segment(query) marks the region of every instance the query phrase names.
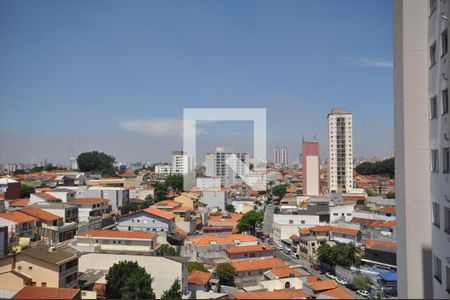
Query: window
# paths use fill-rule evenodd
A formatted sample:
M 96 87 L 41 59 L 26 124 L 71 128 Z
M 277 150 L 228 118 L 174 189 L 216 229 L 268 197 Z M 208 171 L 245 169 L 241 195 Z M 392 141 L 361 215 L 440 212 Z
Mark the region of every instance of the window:
M 436 9 L 437 7 L 437 0 L 429 0 L 429 15 L 431 16 Z
M 41 287 L 46 287 L 47 285 L 47 283 L 45 282 L 41 282 Z
M 450 293 L 450 267 L 446 266 L 446 276 L 447 280 L 446 287 L 447 292 Z
M 433 119 L 437 117 L 437 97 L 435 96 L 430 99 L 430 119 Z
M 446 233 L 450 234 L 450 208 L 446 207 L 444 207 L 444 220 L 445 224 L 444 225 L 444 229 Z
M 28 270 L 32 270 L 33 268 L 34 267 L 30 266 L 29 265 Z
M 289 289 L 290 287 L 290 283 L 288 280 L 285 284 L 285 289 Z
M 437 149 L 433 149 L 432 151 L 431 149 L 431 172 L 438 172 L 439 170 L 439 159 L 438 151 Z
M 446 89 L 442 91 L 442 114 L 447 114 L 449 111 L 449 104 L 448 89 Z
M 293 220 L 289 220 L 289 224 L 293 224 Z
M 444 56 L 448 51 L 448 32 L 446 28 L 441 34 L 441 55 Z
M 436 256 L 434 256 L 433 261 L 433 274 L 435 279 L 440 283 L 442 283 L 442 264 L 440 259 Z
M 430 68 L 434 66 L 436 63 L 436 43 L 432 43 L 434 44 L 430 47 L 429 51 L 431 52 L 429 54 L 430 58 L 429 56 L 430 62 Z
M 432 205 L 433 221 L 433 225 L 440 227 L 440 205 L 438 203 L 434 203 L 433 201 Z
M 18 270 L 22 270 L 22 267 L 20 266 L 18 266 Z
M 449 148 L 444 148 L 443 151 L 442 155 L 443 157 L 443 172 L 445 173 L 449 173 L 450 165 L 450 157 Z

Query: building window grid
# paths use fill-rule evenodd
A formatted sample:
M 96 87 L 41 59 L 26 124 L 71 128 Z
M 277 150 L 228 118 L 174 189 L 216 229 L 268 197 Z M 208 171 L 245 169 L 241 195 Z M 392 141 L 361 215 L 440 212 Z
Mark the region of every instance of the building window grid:
M 450 169 L 450 153 L 449 148 L 443 148 L 442 154 L 443 160 L 443 173 L 449 173 Z
M 438 107 L 437 100 L 437 96 L 435 96 L 430 99 L 430 119 L 434 119 L 437 118 Z
M 440 283 L 442 283 L 442 263 L 440 259 L 436 256 L 434 255 L 433 261 L 434 259 L 433 266 L 434 267 L 433 274 L 435 279 Z
M 442 115 L 447 114 L 449 111 L 449 104 L 448 89 L 446 89 L 442 91 L 441 95 L 442 111 Z
M 440 228 L 440 205 L 437 203 L 433 202 L 432 205 L 432 210 L 433 216 L 432 214 L 433 225 L 434 225 L 439 228 Z

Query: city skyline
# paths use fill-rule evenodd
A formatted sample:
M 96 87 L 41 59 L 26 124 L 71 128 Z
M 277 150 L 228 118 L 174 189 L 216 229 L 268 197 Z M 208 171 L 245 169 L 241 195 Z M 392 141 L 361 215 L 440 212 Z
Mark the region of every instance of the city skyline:
M 288 2 L 282 7 L 269 2 L 227 3 L 194 5 L 137 2 L 129 6 L 113 1 L 108 7 L 108 13 L 101 22 L 97 18 L 103 8 L 100 2 L 83 5 L 75 3 L 64 5 L 45 1 L 38 4 L 22 2 L 2 2 L 0 26 L 6 29 L 0 33 L 2 44 L 0 66 L 0 96 L 4 112 L 0 124 L 0 162 L 30 162 L 34 155 L 35 160 L 63 161 L 82 152 L 96 150 L 113 155 L 119 161 L 145 161 L 156 162 L 168 160 L 170 151 L 182 148 L 181 128 L 183 107 L 265 107 L 268 113 L 268 154 L 277 145 L 287 145 L 290 162 L 299 158 L 302 136 L 317 136 L 319 142 L 325 146 L 327 139 L 326 116 L 333 107 L 344 107 L 354 114 L 354 156 L 387 157 L 393 155 L 393 142 L 391 1 L 349 1 L 341 3 L 330 1 L 318 18 L 309 12 L 318 10 L 311 2 Z M 206 153 L 218 145 L 232 146 L 241 151 L 251 151 L 252 145 L 247 143 L 252 124 L 233 124 L 218 123 L 201 125 L 205 128 L 199 141 L 199 151 Z M 363 16 L 354 13 L 355 9 L 372 12 Z M 326 156 L 325 147 L 321 147 L 321 158 Z M 81 17 L 85 23 L 76 22 Z

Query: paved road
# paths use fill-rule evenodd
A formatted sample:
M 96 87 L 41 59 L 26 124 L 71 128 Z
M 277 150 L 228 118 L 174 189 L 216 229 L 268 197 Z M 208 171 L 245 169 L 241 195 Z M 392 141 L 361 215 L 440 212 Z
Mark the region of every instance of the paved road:
M 266 206 L 264 213 L 263 228 L 262 228 L 265 233 L 269 233 L 271 236 L 273 232 L 273 217 L 274 207 L 272 204 L 270 207 Z

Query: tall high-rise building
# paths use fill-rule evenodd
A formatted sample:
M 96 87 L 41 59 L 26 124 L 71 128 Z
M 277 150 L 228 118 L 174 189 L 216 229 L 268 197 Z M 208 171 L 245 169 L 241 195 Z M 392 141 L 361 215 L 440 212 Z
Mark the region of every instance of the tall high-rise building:
M 274 161 L 275 165 L 279 165 L 284 166 L 288 165 L 288 151 L 287 147 L 275 147 L 274 150 Z
M 394 88 L 396 190 L 398 290 L 398 298 L 443 298 L 450 299 L 450 187 L 449 136 L 450 128 L 448 91 L 450 72 L 450 65 L 448 53 L 448 17 L 450 17 L 450 4 L 448 0 L 423 0 L 419 1 L 397 0 L 393 2 L 394 14 Z
M 214 178 L 220 178 L 223 186 L 228 187 L 234 184 L 241 182 L 240 176 L 247 175 L 249 172 L 249 154 L 244 152 L 233 152 L 232 150 L 221 147 L 217 147 L 215 151 L 206 154 L 206 170 L 205 172 L 206 176 Z
M 183 175 L 188 172 L 188 156 L 182 151 L 172 151 L 172 164 L 171 173 L 177 175 Z
M 303 138 L 302 141 L 302 157 L 303 179 L 303 193 L 306 195 L 316 196 L 320 194 L 320 165 L 319 146 L 319 142 L 315 140 L 308 141 Z
M 328 115 L 328 152 L 329 156 L 328 163 L 328 178 L 329 192 L 347 193 L 351 192 L 353 188 L 353 162 L 352 131 L 352 114 L 344 109 L 333 109 Z

